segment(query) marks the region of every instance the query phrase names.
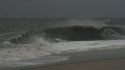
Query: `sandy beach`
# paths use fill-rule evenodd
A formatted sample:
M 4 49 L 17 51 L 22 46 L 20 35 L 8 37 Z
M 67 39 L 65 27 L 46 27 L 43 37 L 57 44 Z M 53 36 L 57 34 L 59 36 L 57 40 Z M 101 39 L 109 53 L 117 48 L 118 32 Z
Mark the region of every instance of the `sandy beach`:
M 125 59 L 114 59 L 110 60 L 105 60 L 99 61 L 85 62 L 74 63 L 68 64 L 60 64 L 56 65 L 44 66 L 45 67 L 38 66 L 25 69 L 21 69 L 24 70 L 125 70 Z

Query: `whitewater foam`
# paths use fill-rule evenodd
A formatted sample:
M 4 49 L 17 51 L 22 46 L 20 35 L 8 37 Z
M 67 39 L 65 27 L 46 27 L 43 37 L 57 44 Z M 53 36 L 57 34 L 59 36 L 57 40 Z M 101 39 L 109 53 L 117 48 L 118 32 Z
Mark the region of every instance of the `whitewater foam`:
M 61 52 L 66 51 L 71 52 L 69 51 L 73 52 L 72 51 L 76 52 L 81 51 L 90 51 L 97 50 L 110 49 L 117 48 L 121 48 L 125 47 L 125 42 L 124 44 L 125 40 L 111 40 L 109 41 L 103 40 L 101 41 L 82 41 L 68 42 L 59 43 L 55 44 L 52 46 L 50 47 L 53 47 L 56 52 Z
M 46 42 L 46 40 L 41 34 L 40 38 L 36 33 L 38 32 L 28 31 L 30 32 L 27 32 L 22 35 L 21 34 L 20 40 L 24 42 L 25 42 L 25 39 L 27 42 L 27 33 L 29 37 L 29 35 L 31 35 L 30 39 L 28 38 L 30 40 L 34 39 L 34 41 L 32 43 L 28 44 L 29 43 L 24 44 L 20 43 L 20 41 L 16 44 L 10 42 L 12 41 L 5 41 L 1 43 L 2 47 L 4 45 L 6 45 L 10 48 L 6 48 L 0 49 L 0 62 L 10 61 L 14 62 L 12 61 L 18 61 L 31 59 L 42 58 L 42 57 L 52 55 L 54 53 L 58 54 L 60 53 L 67 52 L 71 52 L 88 51 L 92 51 L 106 49 L 114 49 L 121 48 L 125 47 L 125 40 L 102 40 L 86 41 L 75 41 L 69 42 L 66 40 L 59 38 L 58 37 L 58 36 L 54 38 L 57 42 L 53 42 L 53 43 L 48 42 L 48 39 Z M 50 33 L 51 31 L 53 35 L 55 33 L 57 36 L 59 32 L 59 36 L 60 38 L 60 34 L 64 33 L 64 36 L 68 37 L 69 34 L 69 37 L 73 35 L 72 33 L 71 35 L 68 33 L 71 32 L 73 32 L 72 30 L 76 29 L 76 33 L 74 31 L 75 34 L 79 34 L 77 32 L 81 31 L 77 29 L 84 29 L 81 27 L 77 27 L 69 28 L 68 26 L 69 31 L 66 35 L 66 31 L 68 30 L 64 30 L 65 28 L 66 27 L 60 29 L 62 29 L 62 33 L 61 31 L 57 31 L 59 30 L 58 28 L 53 30 L 57 30 L 56 31 L 52 31 L 52 29 L 50 29 Z M 123 36 L 110 28 L 106 29 L 104 29 L 103 33 L 101 32 L 104 36 L 109 38 L 114 37 L 123 37 Z M 94 29 L 87 29 L 90 31 L 86 33 L 88 33 L 92 30 Z M 88 36 L 86 35 L 84 36 L 80 34 L 80 36 L 83 37 Z M 74 35 L 74 37 L 78 38 L 79 36 L 79 35 L 77 36 Z M 94 33 L 97 31 L 91 31 Z M 94 34 L 90 34 L 88 35 L 93 35 Z M 50 35 L 51 37 L 53 36 L 51 35 Z M 18 41 L 18 40 L 19 39 L 15 40 Z M 38 33 L 39 35 L 39 30 Z M 83 33 L 86 31 L 82 32 Z M 26 33 L 26 38 L 25 36 Z M 93 39 L 93 36 L 92 37 Z M 94 37 L 95 39 L 95 36 Z M 98 40 L 98 37 L 97 38 Z M 71 31 L 70 30 L 71 29 Z
M 16 61 L 30 59 L 37 58 L 38 56 L 38 58 L 42 56 L 48 55 L 52 54 L 46 50 L 49 48 L 47 48 L 49 44 L 50 43 L 47 44 L 43 41 L 42 40 L 40 37 L 38 40 L 37 38 L 37 41 L 31 44 L 9 44 L 16 47 L 13 48 L 13 47 L 8 48 L 0 49 L 0 58 L 1 56 L 0 61 Z M 5 42 L 4 44 L 6 44 Z
M 125 40 L 112 40 L 108 41 L 104 40 L 100 41 L 81 41 L 67 42 L 53 43 L 49 43 L 45 41 L 41 38 L 38 38 L 40 39 L 35 42 L 31 44 L 24 44 L 16 45 L 16 47 L 12 48 L 0 49 L 0 62 L 14 61 L 18 61 L 32 59 L 41 58 L 48 55 L 52 55 L 54 53 L 58 54 L 60 53 L 62 54 L 64 52 L 72 52 L 87 51 L 94 51 L 96 50 L 111 49 L 124 48 L 125 46 Z

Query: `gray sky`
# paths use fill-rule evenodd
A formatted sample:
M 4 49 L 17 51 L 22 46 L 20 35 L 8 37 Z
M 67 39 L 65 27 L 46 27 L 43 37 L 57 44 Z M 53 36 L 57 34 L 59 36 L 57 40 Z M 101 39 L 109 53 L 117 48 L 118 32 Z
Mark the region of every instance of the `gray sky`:
M 125 17 L 125 0 L 0 0 L 0 17 L 95 17 L 99 16 L 97 17 L 103 16 L 103 17 L 107 16 L 118 17 Z

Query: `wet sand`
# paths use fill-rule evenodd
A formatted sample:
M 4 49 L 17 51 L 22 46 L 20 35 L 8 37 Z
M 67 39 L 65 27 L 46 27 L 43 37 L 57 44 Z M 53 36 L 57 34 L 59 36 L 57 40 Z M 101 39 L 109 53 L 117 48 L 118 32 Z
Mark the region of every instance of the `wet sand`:
M 46 66 L 42 67 L 44 66 L 33 67 L 25 69 L 21 69 L 24 70 L 125 70 L 125 59 L 113 59 L 111 60 L 105 60 L 99 61 L 85 62 L 74 63 L 68 64 L 60 64 L 54 65 Z

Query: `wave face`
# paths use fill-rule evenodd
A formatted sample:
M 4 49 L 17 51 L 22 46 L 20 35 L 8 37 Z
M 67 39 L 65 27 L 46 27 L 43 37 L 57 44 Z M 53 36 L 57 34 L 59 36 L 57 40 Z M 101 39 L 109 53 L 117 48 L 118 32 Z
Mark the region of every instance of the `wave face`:
M 46 33 L 45 37 L 51 39 L 55 40 L 53 39 L 59 39 L 71 41 L 80 41 L 95 40 L 104 40 L 119 39 L 124 39 L 125 37 L 123 32 L 122 34 L 122 29 L 121 31 L 120 27 L 104 27 L 100 29 L 92 27 L 88 27 L 84 26 L 86 27 L 82 26 L 75 26 L 71 27 L 61 27 L 49 29 L 45 30 L 45 35 Z
M 99 29 L 94 27 L 86 26 L 69 26 L 65 27 L 58 27 L 45 29 L 41 30 L 36 30 L 28 31 L 25 33 L 21 35 L 23 36 L 11 39 L 10 40 L 11 43 L 20 44 L 33 43 L 31 42 L 37 41 L 35 40 L 41 37 L 43 37 L 43 39 L 47 40 L 53 42 L 51 41 L 55 42 L 64 41 L 62 40 L 67 41 L 84 41 L 99 40 L 112 40 L 119 39 L 123 39 L 125 38 L 124 34 L 125 36 L 125 34 L 124 30 L 120 27 L 116 27 L 106 26 Z

